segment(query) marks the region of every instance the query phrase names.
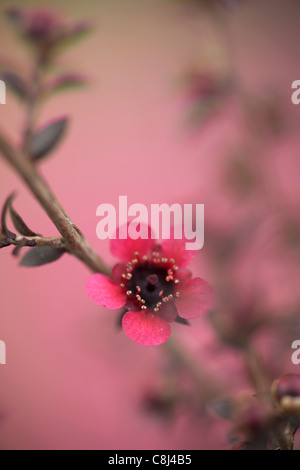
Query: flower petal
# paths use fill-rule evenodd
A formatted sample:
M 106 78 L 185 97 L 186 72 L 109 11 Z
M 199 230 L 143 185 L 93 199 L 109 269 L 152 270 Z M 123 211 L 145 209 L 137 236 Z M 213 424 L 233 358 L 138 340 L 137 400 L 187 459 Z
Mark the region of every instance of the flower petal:
M 118 263 L 113 267 L 112 272 L 112 276 L 116 283 L 120 284 L 122 281 L 122 274 L 126 273 L 126 269 L 127 265 L 123 263 Z
M 98 304 L 112 310 L 120 308 L 124 306 L 126 302 L 126 296 L 120 287 L 114 281 L 110 279 L 106 276 L 102 274 L 92 274 L 88 279 L 86 285 L 86 289 L 87 293 L 92 300 Z
M 184 267 L 188 266 L 198 251 L 192 250 L 186 250 L 186 244 L 187 240 L 185 238 L 181 239 L 176 239 L 170 238 L 172 239 L 162 239 L 162 246 L 163 256 L 170 259 L 173 258 L 175 261 L 176 265 L 180 267 Z
M 175 301 L 179 316 L 183 318 L 190 319 L 195 318 L 203 314 L 210 309 L 213 304 L 214 300 L 214 291 L 212 287 L 205 281 L 199 278 L 195 278 L 188 281 L 182 291 L 180 291 L 180 297 Z
M 151 312 L 145 312 L 141 311 L 137 312 L 133 311 L 128 311 L 123 318 L 122 323 L 125 334 L 136 343 L 143 346 L 156 346 L 166 342 L 170 335 L 171 331 L 169 323 L 159 317 Z
M 175 321 L 178 315 L 178 312 L 174 302 L 168 302 L 170 303 L 166 303 L 157 313 L 158 316 L 164 320 L 168 322 L 172 322 Z
M 176 277 L 180 282 L 180 287 L 184 286 L 192 277 L 192 273 L 189 269 L 185 268 L 181 268 L 176 271 Z
M 116 239 L 111 239 L 110 244 L 110 249 L 112 254 L 117 257 L 125 261 L 131 261 L 134 257 L 134 252 L 139 252 L 141 256 L 146 255 L 150 252 L 152 245 L 153 247 L 154 242 L 151 238 L 151 227 L 144 224 L 140 224 L 141 228 L 140 231 L 144 230 L 143 231 L 148 234 L 148 239 L 143 239 L 139 238 L 135 240 L 129 237 L 128 232 L 129 223 L 126 228 L 126 226 L 122 227 L 127 235 L 127 239 L 120 239 L 119 236 L 120 228 L 117 229 Z

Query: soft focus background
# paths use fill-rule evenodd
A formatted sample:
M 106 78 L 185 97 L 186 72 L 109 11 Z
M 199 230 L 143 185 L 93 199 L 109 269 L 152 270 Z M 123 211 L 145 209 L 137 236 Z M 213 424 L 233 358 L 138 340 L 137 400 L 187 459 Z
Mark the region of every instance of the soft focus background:
M 192 326 L 173 325 L 173 347 L 141 348 L 130 341 L 117 326 L 117 314 L 98 307 L 84 294 L 88 268 L 66 255 L 57 263 L 34 269 L 20 268 L 8 249 L 1 250 L 0 317 L 0 338 L 7 344 L 7 366 L 0 366 L 0 447 L 4 449 L 214 449 L 229 448 L 228 432 L 232 426 L 217 415 L 202 397 L 201 376 L 208 375 L 220 383 L 225 397 L 254 392 L 245 367 L 243 353 L 236 344 L 249 337 L 263 358 L 269 380 L 289 371 L 298 373 L 300 367 L 291 363 L 291 342 L 300 337 L 299 257 L 300 253 L 299 192 L 300 108 L 291 103 L 291 82 L 300 78 L 299 47 L 300 3 L 296 0 L 260 0 L 223 2 L 216 16 L 199 1 L 117 0 L 51 1 L 66 18 L 93 20 L 95 33 L 60 57 L 61 70 L 80 72 L 89 77 L 90 85 L 85 90 L 56 95 L 45 107 L 40 117 L 41 124 L 60 115 L 71 114 L 72 120 L 68 135 L 56 152 L 40 166 L 42 173 L 69 214 L 106 261 L 113 264 L 107 243 L 96 238 L 96 207 L 104 202 L 117 204 L 119 195 L 128 195 L 128 203 L 205 203 L 206 243 L 193 264 L 193 272 L 210 282 L 217 291 L 216 307 L 211 315 L 192 321 Z M 19 194 L 14 206 L 33 229 L 48 236 L 57 232 L 37 203 L 4 162 L 0 160 L 0 202 L 15 189 Z M 0 15 L 0 60 L 13 63 L 28 71 L 28 54 Z M 0 107 L 1 125 L 18 143 L 25 115 L 13 95 L 8 95 L 7 104 Z M 47 8 L 47 1 L 14 1 L 14 6 Z M 11 1 L 0 0 L 0 13 L 12 5 Z M 185 357 L 178 366 L 178 354 Z

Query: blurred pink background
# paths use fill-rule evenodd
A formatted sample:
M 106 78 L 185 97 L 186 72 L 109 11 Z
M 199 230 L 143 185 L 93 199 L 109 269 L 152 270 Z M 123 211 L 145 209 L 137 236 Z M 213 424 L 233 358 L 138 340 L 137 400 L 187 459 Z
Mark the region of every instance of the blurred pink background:
M 292 255 L 280 257 L 274 236 L 269 236 L 276 226 L 264 204 L 265 194 L 259 200 L 239 197 L 233 201 L 229 189 L 222 184 L 222 171 L 230 155 L 239 150 L 246 140 L 246 148 L 256 155 L 255 165 L 274 177 L 280 200 L 297 211 L 299 200 L 299 128 L 300 108 L 291 104 L 291 82 L 300 78 L 299 50 L 299 26 L 300 4 L 296 1 L 265 0 L 245 1 L 224 12 L 224 26 L 229 33 L 230 62 L 227 58 L 221 25 L 216 31 L 207 14 L 194 14 L 182 4 L 155 0 L 93 1 L 77 2 L 67 0 L 50 2 L 69 19 L 92 19 L 96 26 L 96 33 L 60 57 L 62 70 L 78 71 L 90 77 L 90 87 L 85 90 L 56 95 L 43 109 L 40 123 L 67 113 L 72 118 L 68 136 L 54 154 L 39 166 L 41 171 L 69 214 L 108 264 L 114 261 L 108 250 L 108 242 L 100 242 L 96 236 L 96 207 L 105 202 L 117 204 L 119 195 L 127 195 L 129 203 L 205 203 L 206 222 L 221 232 L 234 229 L 236 222 L 252 214 L 264 217 L 266 222 L 255 239 L 247 241 L 246 255 L 237 261 L 234 273 L 240 284 L 237 294 L 245 296 L 259 285 L 265 310 L 283 314 L 299 305 L 299 266 Z M 158 381 L 169 362 L 163 348 L 140 348 L 115 327 L 117 315 L 93 304 L 85 294 L 85 282 L 89 272 L 80 262 L 66 255 L 59 262 L 37 269 L 20 268 L 8 249 L 0 251 L 1 271 L 1 304 L 0 337 L 7 344 L 7 365 L 0 367 L 0 411 L 3 417 L 0 423 L 0 448 L 5 449 L 96 449 L 201 449 L 228 448 L 226 422 L 209 412 L 198 418 L 184 409 L 178 411 L 172 422 L 145 411 L 142 405 L 143 394 Z M 191 67 L 213 70 L 222 77 L 232 66 L 246 94 L 268 99 L 270 94 L 279 96 L 284 122 L 284 132 L 271 139 L 265 137 L 249 138 L 235 97 L 229 97 L 217 115 L 190 131 L 184 121 L 189 112 L 180 78 Z M 217 345 L 218 339 L 206 317 L 192 321 L 192 328 L 172 325 L 173 337 L 180 342 L 191 357 L 202 362 L 232 391 L 250 389 L 239 354 L 234 350 L 223 350 Z M 28 191 L 5 163 L 0 161 L 0 202 L 15 189 L 19 193 L 14 206 L 32 229 L 47 235 L 54 235 L 56 230 Z M 1 15 L 0 24 L 0 59 L 8 58 L 26 67 L 26 53 Z M 208 232 L 206 243 L 193 265 L 194 272 L 214 285 L 218 293 L 226 290 L 226 272 L 222 283 L 212 266 Z M 1 126 L 18 142 L 23 123 L 20 104 L 9 94 L 7 104 L 0 107 Z M 290 361 L 290 347 L 287 343 L 275 368 L 276 372 L 299 371 Z M 46 1 L 14 1 L 16 7 L 46 7 Z M 267 362 L 273 354 L 264 339 Z M 1 0 L 0 13 L 12 2 Z

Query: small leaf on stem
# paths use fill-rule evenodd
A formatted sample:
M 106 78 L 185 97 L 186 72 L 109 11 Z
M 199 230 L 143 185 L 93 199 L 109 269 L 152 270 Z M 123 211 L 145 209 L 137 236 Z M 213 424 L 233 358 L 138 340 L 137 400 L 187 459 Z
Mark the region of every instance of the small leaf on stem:
M 93 32 L 93 26 L 89 22 L 83 21 L 78 23 L 71 27 L 67 33 L 60 38 L 56 45 L 55 50 L 57 52 L 61 52 L 67 48 L 77 44 L 77 43 L 86 38 L 86 36 Z
M 30 147 L 30 156 L 33 161 L 36 161 L 41 159 L 48 155 L 55 147 L 63 137 L 67 128 L 68 122 L 68 118 L 65 117 L 58 120 L 54 121 L 37 132 L 33 138 Z
M 1 215 L 1 228 L 3 233 L 8 237 L 14 239 L 16 238 L 16 234 L 15 234 L 8 229 L 6 222 L 7 212 L 11 203 L 15 196 L 15 193 L 13 193 L 7 198 L 4 204 Z
M 65 253 L 64 249 L 55 248 L 50 246 L 38 246 L 29 250 L 26 254 L 22 259 L 20 263 L 21 266 L 30 267 L 35 267 L 40 266 L 51 263 L 57 260 Z
M 88 83 L 87 82 L 86 78 L 80 75 L 76 74 L 65 74 L 55 78 L 46 88 L 45 93 L 50 94 L 58 93 L 64 91 L 68 91 L 72 89 L 85 87 L 84 86 Z
M 178 315 L 177 316 L 175 320 L 175 322 L 186 325 L 190 325 L 189 321 L 184 318 L 183 318 Z
M 23 15 L 21 10 L 15 7 L 11 7 L 5 11 L 5 15 L 8 21 L 15 27 L 19 28 L 22 23 L 23 19 Z
M 29 96 L 29 92 L 28 87 L 24 80 L 16 73 L 12 71 L 8 71 L 4 70 L 0 72 L 0 79 L 4 81 L 8 89 L 17 97 L 22 100 L 26 100 Z
M 32 236 L 38 236 L 38 234 L 37 234 L 30 229 L 19 215 L 13 208 L 10 199 L 9 204 L 9 209 L 12 221 L 17 231 L 22 235 L 31 237 Z

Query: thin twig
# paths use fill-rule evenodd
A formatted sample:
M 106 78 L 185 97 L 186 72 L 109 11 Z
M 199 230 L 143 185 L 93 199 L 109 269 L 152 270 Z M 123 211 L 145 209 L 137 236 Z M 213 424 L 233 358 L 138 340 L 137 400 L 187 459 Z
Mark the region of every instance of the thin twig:
M 60 233 L 65 241 L 67 249 L 69 252 L 80 260 L 93 271 L 103 273 L 109 276 L 110 270 L 93 249 L 80 231 L 67 214 L 33 164 L 21 150 L 14 148 L 0 129 L 0 151 L 5 159 L 13 168 L 21 178 L 41 205 Z

